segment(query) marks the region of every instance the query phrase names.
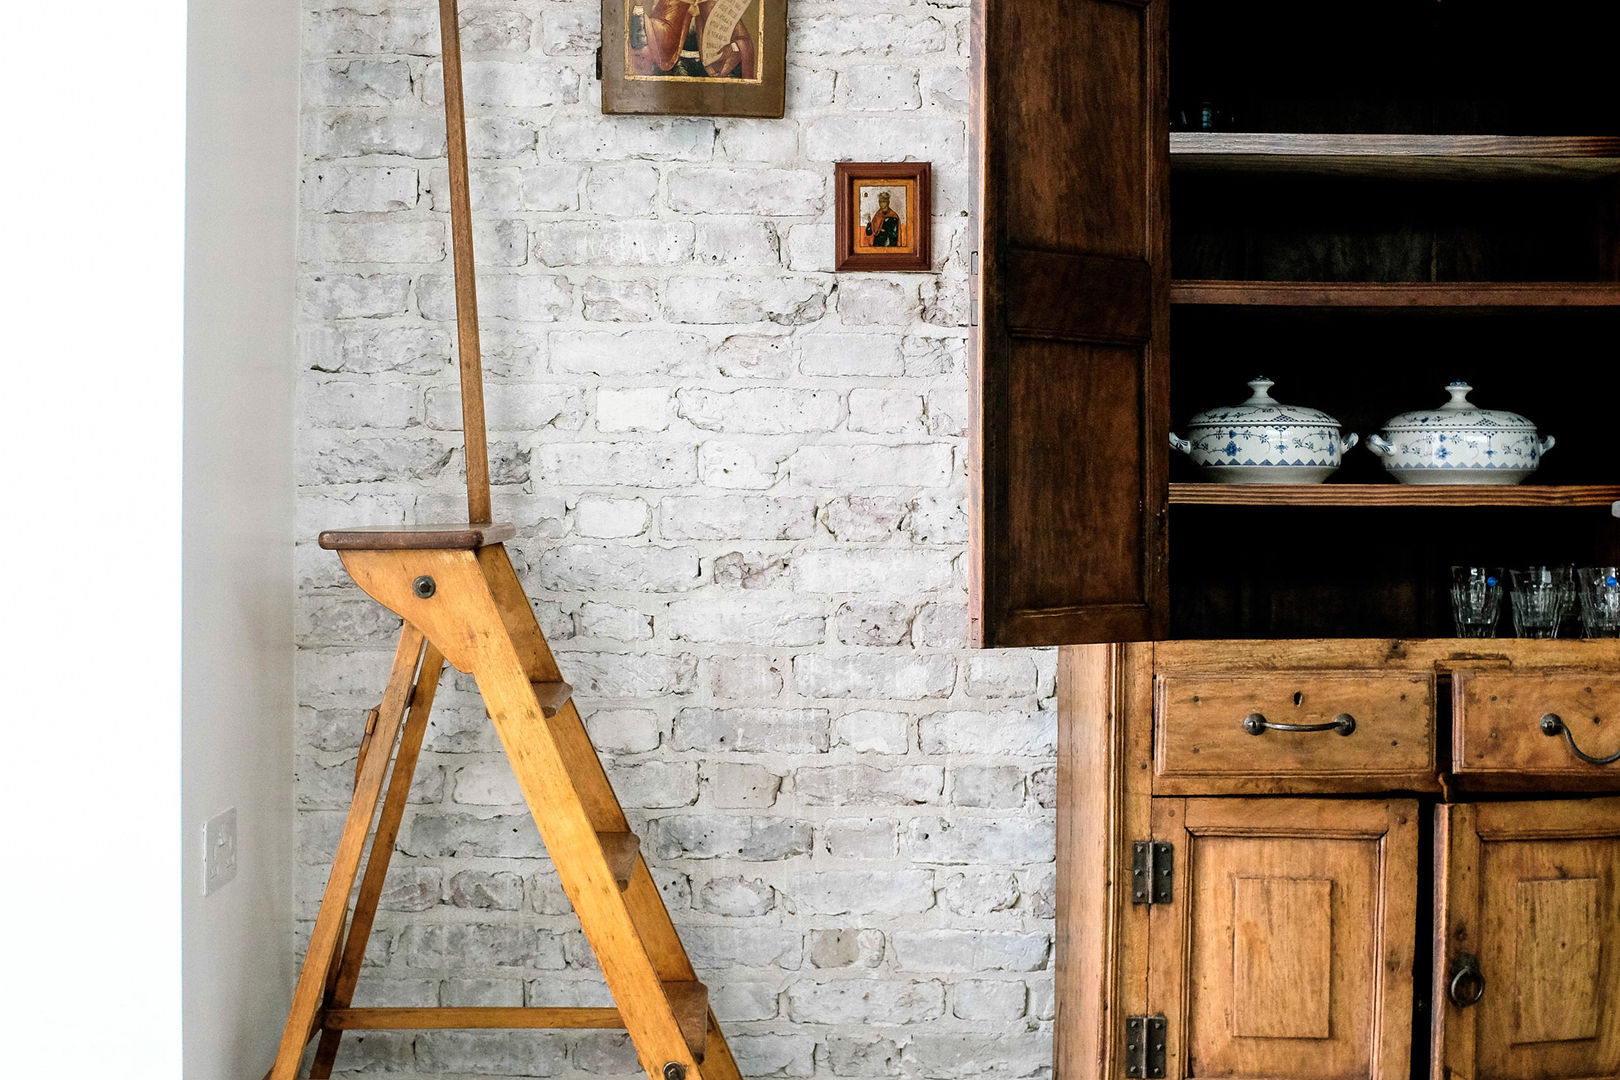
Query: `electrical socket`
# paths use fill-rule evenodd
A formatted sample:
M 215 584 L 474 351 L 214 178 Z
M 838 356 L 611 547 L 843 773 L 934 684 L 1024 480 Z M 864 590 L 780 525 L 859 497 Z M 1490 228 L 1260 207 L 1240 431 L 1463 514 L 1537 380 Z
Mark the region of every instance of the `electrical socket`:
M 211 895 L 235 877 L 237 866 L 237 815 L 235 807 L 231 807 L 209 819 L 204 825 L 203 896 Z

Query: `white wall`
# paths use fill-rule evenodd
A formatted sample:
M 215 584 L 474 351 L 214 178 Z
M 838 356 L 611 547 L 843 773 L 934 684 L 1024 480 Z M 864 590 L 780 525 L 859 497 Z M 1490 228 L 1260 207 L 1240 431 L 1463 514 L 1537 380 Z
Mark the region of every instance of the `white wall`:
M 294 287 L 299 15 L 295 5 L 230 0 L 190 3 L 188 28 L 184 437 L 183 784 L 181 826 L 186 1078 L 208 1080 L 262 1075 L 273 1059 L 293 979 L 291 946 L 293 639 L 292 619 Z M 201 827 L 206 818 L 232 805 L 238 812 L 239 867 L 236 879 L 206 899 L 200 892 Z
M 7 102 L 8 169 L 0 170 L 0 203 L 6 207 L 5 474 L 6 529 L 0 531 L 0 646 L 18 673 L 5 696 L 8 768 L 0 803 L 7 830 L 8 877 L 0 896 L 8 969 L 6 1075 L 173 1079 L 180 1066 L 180 912 L 174 824 L 179 811 L 180 475 L 184 3 L 89 1 L 75 5 L 27 4 L 8 12 L 0 97 Z

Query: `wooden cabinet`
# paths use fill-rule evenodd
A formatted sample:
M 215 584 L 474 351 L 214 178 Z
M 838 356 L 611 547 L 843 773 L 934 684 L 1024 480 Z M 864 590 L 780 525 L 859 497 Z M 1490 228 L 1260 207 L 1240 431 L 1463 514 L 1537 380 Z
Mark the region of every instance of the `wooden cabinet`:
M 1059 666 L 1059 840 L 1057 1072 L 1063 1079 L 1239 1077 L 1254 1080 L 1606 1078 L 1620 1076 L 1620 798 L 1580 798 L 1579 791 L 1620 793 L 1620 764 L 1583 766 L 1564 787 L 1540 758 L 1515 756 L 1511 739 L 1489 773 L 1455 767 L 1475 695 L 1514 717 L 1528 708 L 1535 740 L 1568 751 L 1564 740 L 1540 732 L 1541 713 L 1558 706 L 1577 725 L 1620 705 L 1620 682 L 1596 673 L 1620 668 L 1620 642 L 1374 640 L 1295 642 L 1178 642 L 1065 648 Z M 1503 788 L 1542 792 L 1534 802 L 1492 794 Z M 1165 1047 L 1162 1066 L 1135 1055 L 1149 1045 Z
M 1620 39 L 1620 5 L 1588 0 L 1537 10 L 1496 0 L 1339 0 L 1221 4 L 1181 0 L 976 0 L 974 137 L 978 157 L 970 587 L 974 641 L 986 646 L 1176 639 L 1440 636 L 1451 633 L 1446 582 L 1449 565 L 1620 564 L 1620 530 L 1609 509 L 1620 497 L 1609 395 L 1581 390 L 1620 338 L 1620 125 L 1609 81 L 1611 42 Z M 1356 449 L 1326 485 L 1210 485 L 1167 449 L 1173 422 L 1242 399 L 1245 381 L 1264 372 L 1282 401 L 1322 408 L 1365 438 L 1398 412 L 1441 404 L 1447 382 L 1467 377 L 1481 405 L 1523 412 L 1559 442 L 1528 486 L 1498 488 L 1396 485 L 1369 451 Z

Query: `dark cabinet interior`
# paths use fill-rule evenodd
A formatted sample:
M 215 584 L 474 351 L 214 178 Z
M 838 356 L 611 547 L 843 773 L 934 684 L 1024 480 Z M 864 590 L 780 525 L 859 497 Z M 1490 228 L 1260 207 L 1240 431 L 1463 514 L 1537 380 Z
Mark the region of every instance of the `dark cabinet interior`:
M 1011 71 L 990 63 L 981 74 L 982 325 L 978 329 L 973 573 L 976 638 L 985 645 L 1166 638 L 1408 637 L 1452 634 L 1445 582 L 1451 564 L 1620 564 L 1620 486 L 1611 381 L 1620 327 L 1620 111 L 1613 106 L 1611 43 L 1620 39 L 1620 4 L 1585 2 L 1548 7 L 1479 0 L 1213 4 L 1184 0 L 987 3 L 978 12 L 987 56 L 1017 55 L 1030 41 L 1066 60 L 1047 73 L 1019 63 L 1016 103 Z M 1364 440 L 1397 413 L 1441 405 L 1449 381 L 1468 380 L 1476 405 L 1522 413 L 1558 443 L 1522 487 L 1401 486 L 1363 446 L 1325 484 L 1299 487 L 1206 483 L 1180 453 L 1164 460 L 1160 440 L 1198 411 L 1242 401 L 1249 378 L 1270 377 L 1278 401 L 1323 409 Z M 998 220 L 1034 198 L 1118 229 L 1090 246 Z M 1051 271 L 1059 254 L 1083 260 L 1105 253 L 1109 287 Z M 1066 108 L 1112 116 L 1107 128 L 1063 122 Z M 1149 310 L 1110 318 L 1126 290 Z M 1113 161 L 1107 173 L 1060 163 Z M 1019 156 L 1025 136 L 1040 139 L 1033 156 Z M 1036 306 L 1071 314 L 1031 319 Z

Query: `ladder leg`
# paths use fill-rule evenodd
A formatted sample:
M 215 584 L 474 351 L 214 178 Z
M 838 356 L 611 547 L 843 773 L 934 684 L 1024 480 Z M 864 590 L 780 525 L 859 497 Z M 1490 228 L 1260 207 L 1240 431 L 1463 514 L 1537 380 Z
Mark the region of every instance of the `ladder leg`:
M 444 666 L 443 656 L 429 643 L 424 652 L 421 667 L 401 737 L 383 806 L 340 957 L 328 984 L 323 1008 L 347 1008 L 352 1002 L 365 952 L 412 783 L 425 731 Z M 340 1029 L 323 1029 L 310 1074 L 311 1080 L 327 1080 L 331 1074 L 342 1033 Z
M 295 988 L 288 1017 L 270 1080 L 294 1080 L 299 1062 L 317 1018 L 327 978 L 338 944 L 351 893 L 381 791 L 389 753 L 368 753 L 356 785 L 298 983 Z M 403 720 L 424 642 L 423 634 L 407 621 L 400 636 L 387 688 L 380 706 L 375 739 L 387 748 L 392 746 Z

